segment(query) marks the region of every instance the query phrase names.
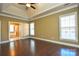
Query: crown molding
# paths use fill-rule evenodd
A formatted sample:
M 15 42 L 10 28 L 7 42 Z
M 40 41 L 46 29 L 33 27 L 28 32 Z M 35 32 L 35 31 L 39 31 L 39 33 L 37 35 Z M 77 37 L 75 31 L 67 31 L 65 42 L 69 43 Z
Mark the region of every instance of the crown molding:
M 31 17 L 22 17 L 17 15 L 13 15 L 9 13 L 7 13 L 3 11 L 0 12 L 0 15 L 3 16 L 14 18 L 24 20 L 28 21 L 32 21 L 37 19 L 45 17 L 56 13 L 61 12 L 65 10 L 67 10 L 73 8 L 78 7 L 78 4 L 74 3 L 75 4 L 71 3 L 71 5 L 65 6 L 64 5 L 67 3 L 64 4 L 60 4 L 56 5 L 53 7 L 47 9 L 36 14 Z M 63 5 L 65 7 L 62 7 Z M 15 5 L 14 4 L 14 6 L 15 6 Z M 19 9 L 20 9 L 20 8 L 19 7 Z M 56 9 L 56 10 L 55 11 L 55 9 Z
M 6 13 L 0 12 L 0 16 L 2 16 L 14 18 L 22 20 L 24 20 L 28 21 L 29 18 L 26 18 L 18 16 L 13 15 Z
M 70 9 L 78 7 L 78 5 L 76 4 L 72 5 L 71 5 L 67 7 L 65 7 L 59 10 L 55 11 L 51 11 L 50 13 L 46 14 L 41 13 L 40 15 L 36 17 L 31 17 L 30 20 L 31 18 L 30 22 L 31 21 L 41 18 L 51 15 L 57 13 Z M 48 12 L 47 10 L 45 13 Z M 59 9 L 61 7 L 60 5 Z M 49 10 L 50 10 L 50 9 L 49 8 Z
M 61 3 L 59 4 L 58 4 L 47 9 L 37 13 L 32 16 L 31 18 L 36 16 L 47 11 L 56 7 L 61 6 L 67 3 Z
M 28 16 L 27 18 L 25 17 L 18 16 L 7 13 L 4 12 L 0 12 L 0 16 L 10 17 L 13 18 L 22 20 L 29 21 L 30 18 Z
M 24 20 L 28 21 L 29 19 L 29 17 L 27 15 L 25 16 L 16 15 L 15 13 L 15 15 L 8 12 L 4 9 L 6 7 L 7 9 L 7 6 L 10 6 L 8 5 L 13 6 L 20 9 L 20 11 L 21 9 L 23 13 L 24 12 L 26 11 L 22 10 L 23 9 L 17 6 L 15 6 L 17 5 L 13 3 L 7 4 L 8 3 L 3 3 L 1 4 L 0 5 L 1 9 L 0 7 L 0 16 L 10 17 L 13 18 L 17 19 Z

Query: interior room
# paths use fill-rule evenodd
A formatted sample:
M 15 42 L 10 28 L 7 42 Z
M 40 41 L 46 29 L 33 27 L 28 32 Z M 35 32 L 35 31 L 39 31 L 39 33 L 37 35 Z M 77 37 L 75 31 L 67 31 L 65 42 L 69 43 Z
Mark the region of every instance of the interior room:
M 79 56 L 79 30 L 78 32 L 79 28 L 78 28 L 79 26 L 79 4 L 77 3 L 0 3 L 0 56 Z

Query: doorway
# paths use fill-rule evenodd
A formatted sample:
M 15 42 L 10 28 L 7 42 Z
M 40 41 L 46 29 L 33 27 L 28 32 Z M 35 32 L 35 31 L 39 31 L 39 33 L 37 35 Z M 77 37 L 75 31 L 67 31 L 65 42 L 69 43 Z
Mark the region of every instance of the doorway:
M 29 36 L 29 23 L 21 22 L 9 22 L 9 40 L 11 41 L 20 39 L 24 39 Z
M 16 41 L 16 38 L 19 38 L 19 23 L 13 22 L 9 22 L 9 39 L 10 41 L 15 39 Z

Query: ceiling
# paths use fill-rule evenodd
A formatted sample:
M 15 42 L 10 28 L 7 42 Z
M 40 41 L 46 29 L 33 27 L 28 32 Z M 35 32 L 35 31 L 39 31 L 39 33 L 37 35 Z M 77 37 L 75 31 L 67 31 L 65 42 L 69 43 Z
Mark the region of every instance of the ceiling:
M 47 14 L 47 12 L 49 13 L 49 12 L 51 13 L 51 12 L 54 12 L 56 10 L 56 11 L 65 7 L 65 6 L 64 6 L 66 3 L 36 3 L 36 5 L 35 5 L 36 9 L 28 8 L 28 9 L 26 9 L 26 6 L 21 5 L 17 3 L 0 3 L 0 15 L 3 15 L 3 16 L 13 17 L 14 18 L 25 20 L 28 21 L 34 18 Z M 71 5 L 66 6 L 67 8 L 69 6 L 77 5 L 77 4 L 71 4 Z M 54 10 L 55 9 L 55 10 Z M 52 11 L 51 10 L 52 10 Z M 50 12 L 51 11 L 51 12 Z

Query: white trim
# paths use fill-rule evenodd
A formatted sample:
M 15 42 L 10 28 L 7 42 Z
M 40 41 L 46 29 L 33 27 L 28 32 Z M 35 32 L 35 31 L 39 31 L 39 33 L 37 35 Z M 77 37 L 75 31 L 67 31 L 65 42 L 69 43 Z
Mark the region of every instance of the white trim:
M 47 39 L 35 37 L 29 37 L 31 38 L 38 39 L 36 40 L 41 40 L 49 42 L 58 44 L 63 45 L 74 47 L 79 48 L 79 45 L 75 44 L 68 43 L 57 41 Z
M 32 18 L 30 21 L 34 20 L 45 17 L 53 14 L 57 13 L 70 9 L 77 7 L 78 7 L 78 5 L 74 5 L 74 6 L 67 7 L 63 9 L 61 9 L 57 11 L 52 12 L 41 16 L 41 15 L 38 17 Z
M 76 4 L 70 6 L 65 8 L 63 8 L 57 11 L 53 11 L 47 14 L 39 15 L 39 14 L 45 13 L 47 11 L 48 12 L 50 10 L 56 7 L 59 5 L 60 6 L 64 5 L 64 4 L 59 4 L 54 6 L 54 7 L 51 7 L 51 8 L 47 9 L 46 10 L 42 11 L 41 12 L 35 15 L 32 16 L 32 17 L 28 17 L 26 18 L 26 17 L 20 17 L 20 16 L 16 16 L 16 15 L 10 15 L 6 13 L 5 15 L 5 12 L 4 13 L 2 12 L 0 13 L 1 16 L 13 17 L 12 18 L 21 19 L 21 20 L 32 21 L 32 20 L 38 19 L 44 17 L 60 12 L 68 9 L 75 8 L 75 7 L 78 7 L 78 5 Z M 36 16 L 39 15 L 38 17 L 35 17 Z M 34 17 L 35 17 L 35 18 Z
M 61 17 L 68 16 L 74 14 L 77 16 L 78 11 L 77 13 L 77 11 L 73 12 L 72 12 L 60 15 L 59 18 Z
M 23 20 L 30 21 L 28 20 L 29 18 L 20 17 L 19 15 L 19 17 L 6 14 L 5 14 L 1 12 L 0 15 L 1 16 L 9 17 L 18 19 Z
M 20 37 L 20 38 L 15 40 L 9 41 L 11 40 L 1 41 L 0 44 L 2 44 L 10 42 L 16 41 L 20 39 L 20 40 L 30 38 L 28 37 Z
M 52 7 L 42 11 L 33 15 L 32 17 L 37 16 L 37 15 L 45 12 L 49 10 L 59 6 L 64 5 L 64 3 L 59 3 L 61 4 L 58 4 Z M 65 2 L 65 4 L 66 4 L 66 3 Z
M 33 38 L 33 39 L 45 41 L 58 44 L 63 45 L 74 47 L 79 48 L 79 45 L 75 44 L 68 43 L 56 41 L 51 40 L 42 38 L 34 37 L 26 37 L 24 38 L 19 38 L 22 39 Z M 6 41 L 4 41 L 0 42 L 0 44 L 8 43 L 9 42 L 13 42 L 8 40 Z M 12 40 L 15 41 L 17 40 Z

